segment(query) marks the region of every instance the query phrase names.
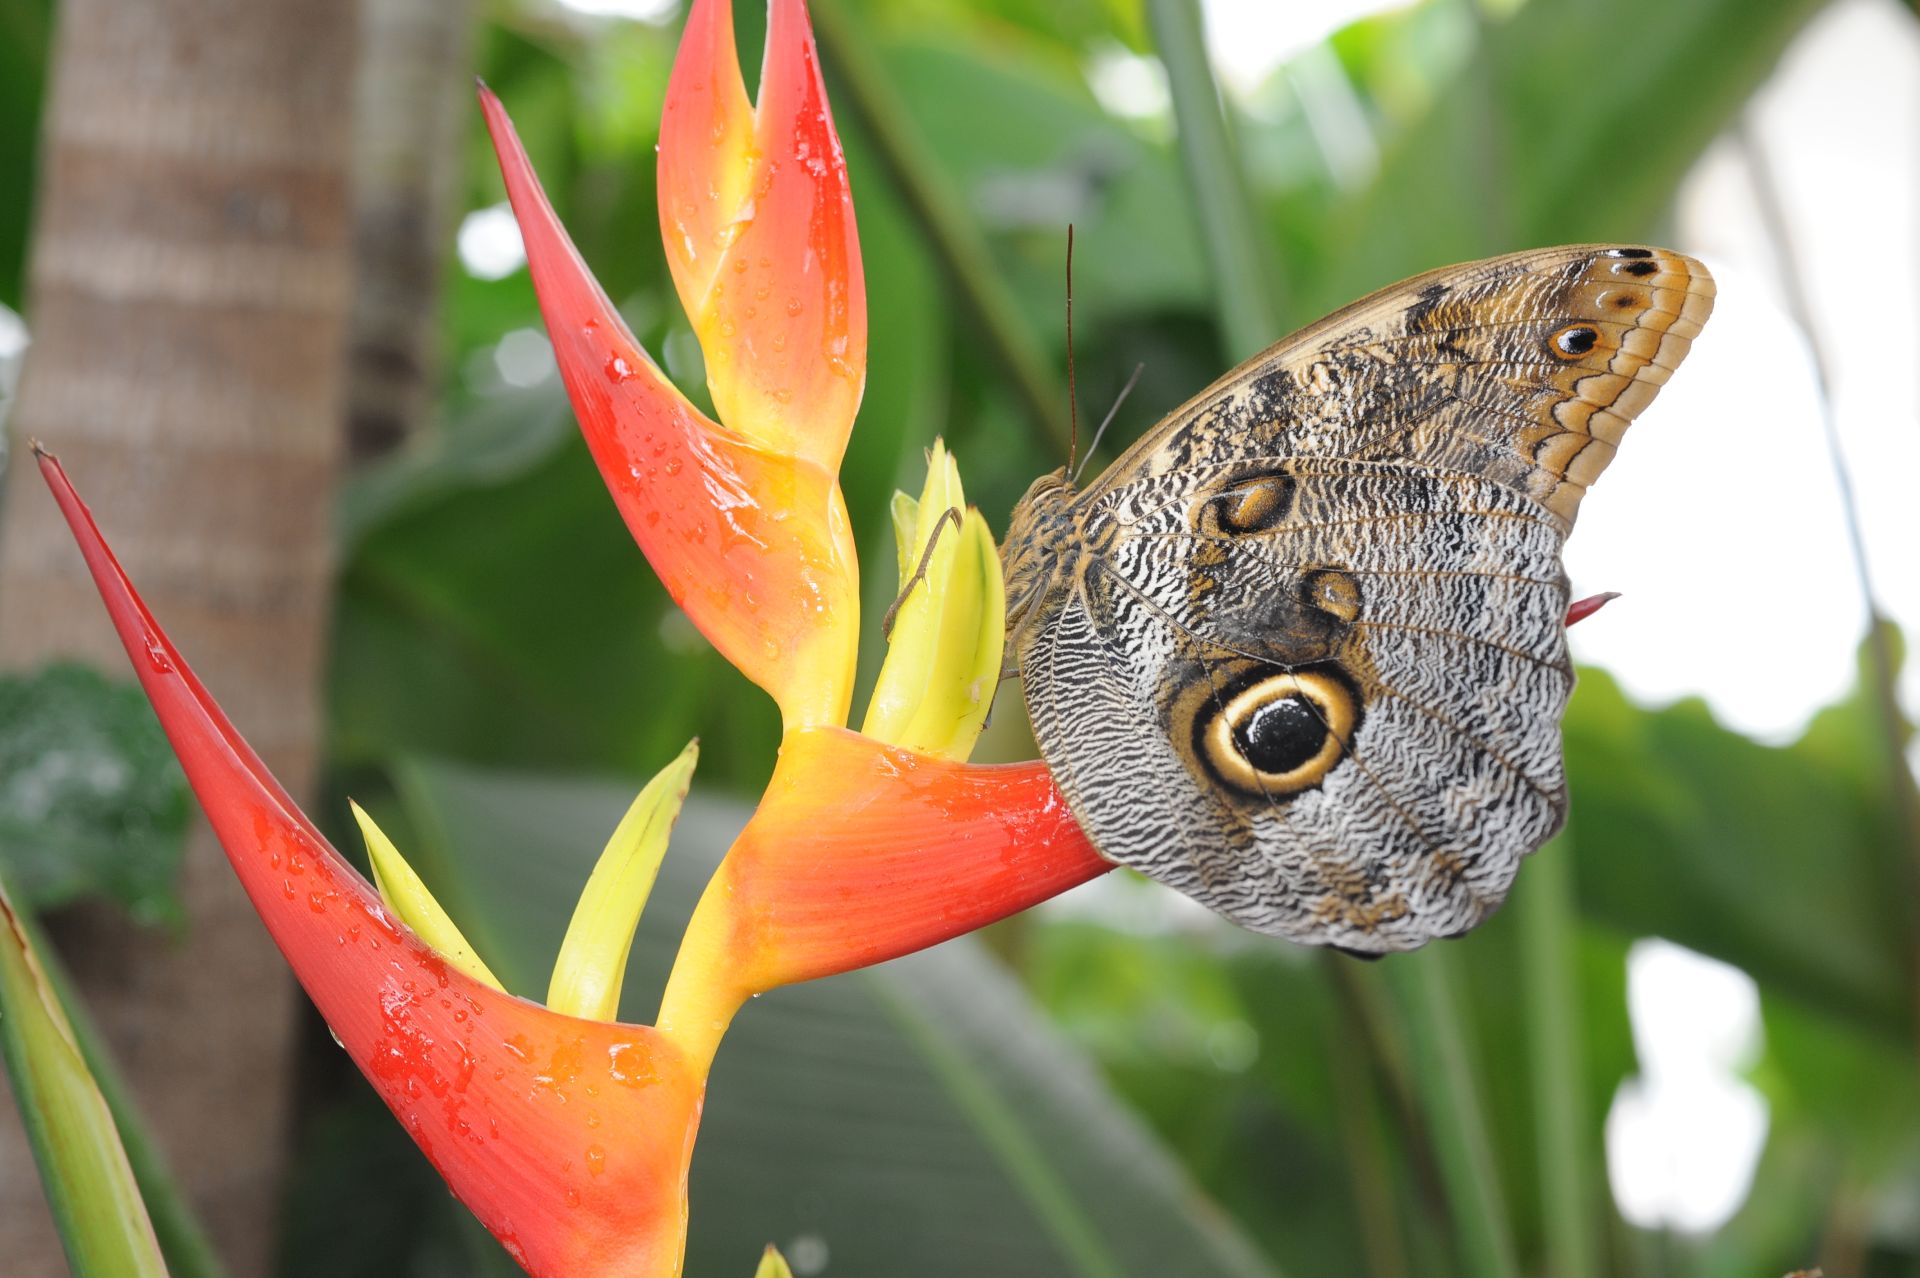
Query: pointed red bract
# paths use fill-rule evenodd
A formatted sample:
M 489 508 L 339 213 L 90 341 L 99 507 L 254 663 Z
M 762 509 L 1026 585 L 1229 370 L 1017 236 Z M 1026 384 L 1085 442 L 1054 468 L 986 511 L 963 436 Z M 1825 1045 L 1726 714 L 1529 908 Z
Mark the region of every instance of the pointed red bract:
M 1044 764 L 972 765 L 892 747 L 847 730 L 819 729 L 787 734 L 775 774 L 754 815 L 711 880 L 688 926 L 658 1021 L 694 1054 L 717 1037 L 742 999 L 776 987 L 868 966 L 948 940 L 1023 910 L 1114 868 L 1086 841 Z
M 551 208 L 500 102 L 483 87 L 480 96 L 522 235 L 554 354 L 585 438 L 624 520 L 672 598 L 729 661 L 778 700 L 789 727 L 843 722 L 850 704 L 858 628 L 857 564 L 845 510 L 833 471 L 812 461 L 782 454 L 712 422 L 680 394 L 649 359 L 591 275 Z
M 830 114 L 804 0 L 772 0 L 758 104 L 749 108 L 742 83 L 729 4 L 722 0 L 694 0 L 666 95 L 661 127 L 658 193 L 661 230 L 677 290 L 702 344 L 715 411 L 728 428 L 779 452 L 800 456 L 836 472 L 864 389 L 867 357 L 867 319 L 863 272 L 846 163 Z
M 686 1175 L 703 1095 L 704 1069 L 652 1028 L 577 1020 L 483 986 L 454 970 L 390 916 L 364 880 L 334 851 L 225 718 L 140 600 L 55 460 L 42 454 L 39 464 L 78 542 L 127 652 L 218 838 L 262 920 L 335 1036 L 454 1192 L 530 1273 L 545 1278 L 617 1273 L 662 1278 L 678 1274 L 686 1227 Z

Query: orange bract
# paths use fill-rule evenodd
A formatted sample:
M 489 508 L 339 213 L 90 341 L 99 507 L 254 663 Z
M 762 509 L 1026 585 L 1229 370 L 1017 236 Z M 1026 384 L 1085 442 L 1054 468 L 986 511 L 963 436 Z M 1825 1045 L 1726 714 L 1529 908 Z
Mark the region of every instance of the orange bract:
M 731 663 L 776 698 L 789 727 L 843 723 L 850 703 L 858 634 L 857 560 L 835 472 L 818 462 L 713 423 L 676 390 L 644 352 L 582 261 L 549 204 L 499 100 L 483 88 L 481 97 L 524 240 L 531 270 L 559 368 L 590 449 L 627 525 L 676 603 Z
M 695 0 L 668 87 L 661 128 L 658 192 L 661 230 L 676 288 L 703 346 L 715 409 L 729 428 L 768 447 L 836 472 L 864 389 L 867 353 L 867 323 L 863 273 L 845 162 L 827 103 L 803 0 L 772 0 L 758 107 L 748 105 L 735 47 L 730 6 L 713 0 Z
M 690 920 L 659 1019 L 693 1053 L 710 1052 L 735 1009 L 752 994 L 901 957 L 1006 917 L 1114 868 L 1087 843 L 1043 764 L 971 765 L 895 748 L 842 729 L 788 733 L 776 772 L 753 817 L 720 866 Z

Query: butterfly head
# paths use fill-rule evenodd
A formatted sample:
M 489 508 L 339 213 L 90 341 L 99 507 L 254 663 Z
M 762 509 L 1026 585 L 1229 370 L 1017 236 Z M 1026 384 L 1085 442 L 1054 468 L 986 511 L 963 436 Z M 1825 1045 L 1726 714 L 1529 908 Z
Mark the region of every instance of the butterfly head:
M 1063 552 L 1071 539 L 1075 491 L 1065 467 L 1038 477 L 1015 506 L 1002 547 L 1009 645 L 1017 660 L 1024 624 L 1036 616 L 1035 605 L 1048 595 L 1060 575 Z

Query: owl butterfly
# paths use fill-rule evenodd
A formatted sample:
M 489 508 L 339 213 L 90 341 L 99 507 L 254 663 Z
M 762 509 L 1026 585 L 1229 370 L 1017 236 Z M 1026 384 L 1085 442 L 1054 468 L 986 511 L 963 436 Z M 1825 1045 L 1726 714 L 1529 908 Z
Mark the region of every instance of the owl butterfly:
M 1234 370 L 1157 425 L 1084 492 L 1061 470 L 1036 481 L 1015 509 L 1005 546 L 1009 637 L 1037 742 L 1074 814 L 1102 854 L 1184 892 L 1250 929 L 1371 955 L 1470 930 L 1504 899 L 1521 859 L 1557 832 L 1568 807 L 1558 726 L 1573 682 L 1564 633 L 1569 594 L 1560 552 L 1586 490 L 1606 467 L 1628 426 L 1679 364 L 1711 310 L 1715 284 L 1699 261 L 1654 248 L 1583 246 L 1522 253 L 1428 273 L 1350 305 Z

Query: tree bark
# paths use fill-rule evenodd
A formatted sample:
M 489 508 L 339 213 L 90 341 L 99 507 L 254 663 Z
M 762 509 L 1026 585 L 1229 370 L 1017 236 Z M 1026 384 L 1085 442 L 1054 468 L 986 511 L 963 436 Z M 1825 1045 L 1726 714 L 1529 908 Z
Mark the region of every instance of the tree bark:
M 320 727 L 317 693 L 330 582 L 329 525 L 341 437 L 344 326 L 351 276 L 348 180 L 354 5 L 335 0 L 66 0 L 56 32 L 26 313 L 33 338 L 13 419 L 15 441 L 36 435 L 60 455 L 147 599 L 270 766 L 298 792 L 312 782 Z M 284 1149 L 294 987 L 204 826 L 191 837 L 180 881 L 189 924 L 179 937 L 143 932 L 116 910 L 88 906 L 48 921 L 218 1248 L 239 1276 L 266 1273 Z M 31 464 L 9 466 L 0 536 L 0 662 L 17 668 L 57 657 L 88 659 L 121 676 L 126 667 L 78 557 Z M 66 1272 L 16 1122 L 0 1141 L 0 1257 L 10 1278 Z
M 474 13 L 469 0 L 382 0 L 363 9 L 356 97 L 354 204 L 356 277 L 350 326 L 347 421 L 349 459 L 357 464 L 395 449 L 430 420 L 438 391 L 441 274 L 448 257 L 464 157 L 463 139 L 475 113 L 470 57 Z

